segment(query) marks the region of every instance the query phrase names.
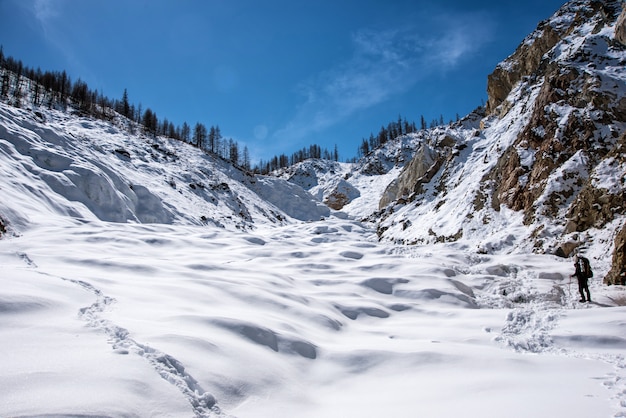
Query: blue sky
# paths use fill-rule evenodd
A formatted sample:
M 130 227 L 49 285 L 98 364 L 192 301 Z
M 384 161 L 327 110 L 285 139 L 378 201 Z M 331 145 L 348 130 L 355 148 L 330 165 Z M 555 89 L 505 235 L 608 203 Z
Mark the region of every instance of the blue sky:
M 120 98 L 126 87 L 131 102 L 175 123 L 219 125 L 223 135 L 249 147 L 252 161 L 282 153 L 288 154 L 314 143 L 332 150 L 336 143 L 342 160 L 354 156 L 362 139 L 401 115 L 419 124 L 422 114 L 428 122 L 442 115 L 446 121 L 465 115 L 486 100 L 486 80 L 497 64 L 513 52 L 526 35 L 563 4 L 563 0 L 491 1 L 441 0 L 437 2 L 390 0 L 255 1 L 251 0 L 117 0 L 95 1 L 71 0 L 0 0 L 0 42 L 5 54 L 21 60 L 26 66 L 56 71 L 66 70 L 73 80 L 80 78 L 110 98 Z

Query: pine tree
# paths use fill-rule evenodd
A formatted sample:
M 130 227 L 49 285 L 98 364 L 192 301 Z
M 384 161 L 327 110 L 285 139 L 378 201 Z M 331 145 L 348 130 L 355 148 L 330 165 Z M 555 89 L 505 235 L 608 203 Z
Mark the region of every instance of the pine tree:
M 208 137 L 208 151 L 215 154 L 216 150 L 216 131 L 214 126 L 211 126 L 209 130 Z
M 9 71 L 5 70 L 4 71 L 2 77 L 2 83 L 0 91 L 0 98 L 5 99 L 9 98 L 8 97 L 10 86 L 10 76 Z
M 149 108 L 147 108 L 143 116 L 142 123 L 146 131 L 154 135 L 158 134 L 157 133 L 158 123 L 158 119 L 155 113 Z
M 63 71 L 61 75 L 60 92 L 60 101 L 63 107 L 65 107 L 66 103 L 66 99 L 70 89 L 69 86 L 71 82 L 65 71 Z
M 185 123 L 184 121 L 181 131 L 181 139 L 182 141 L 189 142 L 190 138 L 190 128 L 186 121 Z
M 249 165 L 251 164 L 250 159 L 249 150 L 247 146 L 244 146 L 243 153 L 243 157 L 242 166 L 245 170 L 250 171 L 251 166 Z
M 125 88 L 123 93 L 122 100 L 121 108 L 122 112 L 121 111 L 122 115 L 129 119 L 130 115 L 130 107 L 128 99 L 127 89 Z
M 228 140 L 229 148 L 229 160 L 235 165 L 239 165 L 239 151 L 238 144 L 239 143 L 235 142 L 232 138 Z
M 207 131 L 206 126 L 199 122 L 195 125 L 194 129 L 193 138 L 193 142 L 197 147 L 202 149 L 206 145 Z
M 221 148 L 222 137 L 221 132 L 221 131 L 218 125 L 216 125 L 215 128 L 215 149 L 218 150 Z

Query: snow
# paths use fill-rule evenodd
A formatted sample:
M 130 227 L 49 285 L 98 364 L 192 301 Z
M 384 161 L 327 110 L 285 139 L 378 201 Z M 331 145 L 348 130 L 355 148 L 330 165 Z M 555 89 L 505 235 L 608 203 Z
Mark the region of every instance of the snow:
M 309 160 L 276 177 L 253 176 L 179 141 L 129 132 L 128 122 L 120 118 L 104 122 L 50 109 L 17 109 L 0 102 L 0 220 L 7 231 L 0 239 L 0 415 L 15 417 L 53 416 L 224 417 L 504 417 L 626 417 L 626 287 L 602 285 L 602 278 L 609 268 L 614 231 L 624 222 L 619 216 L 601 230 L 593 228 L 580 235 L 596 274 L 590 284 L 593 303 L 580 303 L 571 260 L 533 252 L 531 236 L 549 241 L 563 232 L 539 211 L 534 225 L 525 225 L 524 214 L 505 207 L 493 208 L 479 186 L 527 124 L 544 80 L 523 80 L 512 90 L 507 111 L 478 121 L 478 113 L 454 126 L 436 128 L 392 140 L 357 164 Z M 381 196 L 422 143 L 434 148 L 449 137 L 458 145 L 416 201 L 385 208 L 391 215 L 380 223 L 373 223 Z M 566 193 L 578 178 L 590 178 L 593 185 L 613 194 L 623 193 L 625 165 L 609 157 L 589 171 L 584 153 L 577 153 L 550 175 L 537 206 L 556 193 Z M 583 47 L 601 54 L 603 45 L 579 41 L 593 32 L 589 23 L 553 51 L 565 60 Z M 618 53 L 596 71 L 610 75 L 618 85 L 605 82 L 597 87 L 624 95 L 626 84 Z M 557 115 L 561 132 L 575 110 L 564 102 L 543 109 Z M 340 212 L 321 204 L 336 192 L 348 200 Z M 557 28 L 572 24 L 567 6 L 548 23 Z M 523 165 L 530 167 L 537 156 L 534 150 L 516 147 Z M 606 139 L 625 126 L 605 126 Z M 541 34 L 537 32 L 526 39 L 530 44 Z M 605 28 L 595 38 L 610 35 Z
M 49 225 L 30 229 L 21 236 L 0 241 L 3 275 L 0 293 L 1 335 L 4 349 L 0 364 L 0 409 L 7 416 L 55 414 L 165 416 L 310 417 L 451 416 L 610 416 L 625 412 L 626 372 L 623 351 L 626 346 L 624 308 L 610 299 L 626 293 L 621 287 L 605 288 L 595 279 L 591 287 L 594 304 L 579 304 L 568 261 L 544 255 L 480 255 L 449 244 L 405 248 L 378 242 L 369 226 L 355 221 L 331 218 L 321 222 L 262 227 L 252 233 L 207 226 L 153 225 L 91 221 L 70 225 L 52 220 Z
M 276 179 L 250 176 L 233 169 L 226 163 L 178 141 L 131 134 L 121 126 L 122 122 L 117 125 L 46 109 L 39 109 L 45 116 L 45 122 L 39 121 L 32 112 L 3 105 L 0 109 L 0 161 L 5 162 L 0 166 L 3 176 L 14 179 L 4 193 L 15 193 L 11 197 L 12 205 L 0 203 L 0 210 L 10 212 L 16 207 L 39 206 L 44 199 L 45 208 L 32 211 L 45 219 L 51 214 L 62 214 L 89 219 L 97 219 L 114 222 L 132 222 L 178 224 L 200 224 L 208 222 L 228 228 L 249 229 L 257 222 L 287 223 L 291 220 L 317 220 L 329 214 L 329 209 L 299 188 L 294 188 L 290 183 Z M 37 219 L 13 219 L 15 227 L 26 227 Z M 61 195 L 65 199 L 48 199 L 49 194 Z M 35 177 L 44 181 L 36 183 Z
M 0 187 L 3 192 L 0 213 L 9 231 L 0 242 L 0 341 L 0 415 L 5 416 L 297 417 L 464 416 L 551 417 L 626 416 L 625 334 L 626 290 L 623 286 L 604 287 L 599 276 L 591 282 L 593 304 L 581 304 L 569 275 L 573 270 L 569 261 L 551 256 L 503 251 L 524 238 L 521 215 L 504 207 L 484 226 L 478 213 L 463 242 L 409 246 L 379 240 L 375 224 L 355 220 L 361 207 L 371 208 L 400 169 L 400 164 L 379 175 L 364 175 L 352 166 L 336 164 L 334 171 L 361 193 L 340 212 L 326 210 L 292 180 L 248 176 L 183 144 L 126 133 L 112 125 L 42 109 L 48 122 L 40 125 L 29 112 L 0 104 Z M 471 133 L 459 139 L 470 144 L 456 157 L 480 169 L 456 173 L 460 186 L 449 198 L 494 164 L 493 143 Z M 454 230 L 469 209 L 445 204 L 433 210 L 436 228 Z M 314 172 L 317 188 L 337 181 Z M 500 124 L 491 125 L 503 144 L 510 140 Z M 609 167 L 594 174 L 605 185 L 607 172 Z
M 600 163 L 594 170 L 594 175 L 592 178 L 592 184 L 597 188 L 602 189 L 606 189 L 608 193 L 615 194 L 624 193 L 626 186 L 625 179 L 624 177 L 616 176 L 615 173 L 626 172 L 626 163 L 621 163 L 613 158 L 607 158 Z

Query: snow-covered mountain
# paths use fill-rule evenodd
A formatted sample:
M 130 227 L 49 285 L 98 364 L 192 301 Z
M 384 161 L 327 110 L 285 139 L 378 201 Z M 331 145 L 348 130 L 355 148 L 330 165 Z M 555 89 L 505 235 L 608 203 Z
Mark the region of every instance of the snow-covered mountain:
M 626 287 L 616 284 L 625 259 L 626 23 L 626 13 L 619 1 L 573 0 L 544 22 L 488 78 L 489 103 L 456 123 L 409 134 L 385 143 L 354 164 L 310 159 L 269 176 L 252 175 L 180 141 L 144 134 L 134 123 L 112 112 L 108 120 L 93 119 L 76 111 L 34 106 L 25 80 L 20 109 L 0 102 L 0 417 L 410 417 L 555 417 L 626 416 L 625 312 Z M 569 256 L 580 249 L 591 259 L 595 274 L 590 285 L 593 303 L 580 303 Z
M 353 215 L 365 217 L 377 223 L 379 239 L 409 245 L 442 242 L 458 242 L 485 253 L 502 252 L 532 252 L 570 256 L 579 250 L 592 257 L 608 283 L 617 283 L 625 270 L 626 162 L 624 150 L 626 146 L 626 43 L 619 34 L 624 32 L 624 12 L 620 1 L 571 1 L 529 35 L 514 53 L 502 62 L 488 78 L 489 99 L 486 109 L 478 109 L 459 122 L 398 138 L 367 156 L 354 166 L 338 168 L 320 168 L 318 163 L 304 162 L 282 175 L 314 193 L 318 198 Z
M 441 241 L 477 242 L 482 251 L 528 251 L 569 256 L 577 250 L 585 251 L 602 265 L 603 273 L 609 272 L 606 283 L 615 283 L 619 274 L 626 266 L 623 259 L 626 179 L 625 147 L 626 143 L 626 45 L 616 37 L 624 25 L 623 3 L 619 1 L 571 1 L 527 37 L 514 54 L 501 63 L 489 77 L 487 114 L 476 127 L 452 126 L 438 137 L 450 140 L 447 145 L 430 141 L 420 158 L 427 161 L 429 172 L 422 176 L 418 168 L 408 167 L 398 178 L 404 186 L 393 190 L 394 197 L 407 197 L 410 203 L 387 207 L 379 229 L 380 238 L 408 243 L 425 243 Z M 518 229 L 520 233 L 510 234 L 511 229 Z
M 141 134 L 131 134 L 127 128 L 128 121 L 120 117 L 108 122 L 48 109 L 29 110 L 15 108 L 2 103 L 0 107 L 1 169 L 5 183 L 2 188 L 5 197 L 0 204 L 0 214 L 9 227 L 19 232 L 33 222 L 47 222 L 48 217 L 57 216 L 79 219 L 98 219 L 103 221 L 201 225 L 212 224 L 228 228 L 251 229 L 257 223 L 284 224 L 292 220 L 317 220 L 331 213 L 329 209 L 293 184 L 272 177 L 254 177 L 217 158 L 179 141 Z
M 392 141 L 387 142 L 356 163 L 342 163 L 324 160 L 311 159 L 298 163 L 293 166 L 280 171 L 277 176 L 298 185 L 308 191 L 317 199 L 332 208 L 358 218 L 365 218 L 378 211 L 381 198 L 386 188 L 399 174 L 406 163 L 412 159 L 424 138 L 430 132 L 422 131 L 418 133 L 401 136 Z

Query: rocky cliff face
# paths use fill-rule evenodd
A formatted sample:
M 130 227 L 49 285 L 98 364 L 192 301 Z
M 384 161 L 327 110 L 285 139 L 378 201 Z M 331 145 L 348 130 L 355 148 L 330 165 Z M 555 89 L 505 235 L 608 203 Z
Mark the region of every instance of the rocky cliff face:
M 617 235 L 615 239 L 614 246 L 615 250 L 614 250 L 611 269 L 604 279 L 604 283 L 611 285 L 626 285 L 626 227 L 625 225 Z
M 502 203 L 515 210 L 523 210 L 526 225 L 537 224 L 537 215 L 543 215 L 552 220 L 565 222 L 564 234 L 587 231 L 591 228 L 602 228 L 626 213 L 623 194 L 624 181 L 618 177 L 623 171 L 623 132 L 626 119 L 626 105 L 624 73 L 624 49 L 612 36 L 621 11 L 619 2 L 574 1 L 565 5 L 554 18 L 541 24 L 535 34 L 535 42 L 527 42 L 497 70 L 498 75 L 511 70 L 507 80 L 527 78 L 520 83 L 533 83 L 541 86 L 533 105 L 529 122 L 520 132 L 515 142 L 502 155 L 500 164 L 489 174 L 495 180 L 492 201 L 494 209 Z M 617 184 L 610 189 L 596 180 L 597 174 L 606 172 L 618 174 Z M 506 99 L 498 106 L 499 95 L 489 100 L 494 112 L 505 112 L 507 107 Z M 502 83 L 491 75 L 488 91 L 502 91 Z M 571 245 L 558 248 L 560 254 L 569 255 L 573 250 Z M 530 164 L 524 164 L 519 156 L 525 154 L 534 156 Z
M 407 199 L 416 193 L 421 193 L 421 184 L 429 182 L 440 167 L 442 156 L 438 151 L 425 142 L 419 145 L 415 158 L 413 158 L 402 172 L 399 177 L 393 180 L 386 189 L 379 204 L 379 208 L 383 208 L 393 201 L 403 197 Z
M 415 243 L 446 239 L 459 240 L 480 230 L 494 228 L 502 210 L 516 211 L 527 231 L 527 237 L 518 246 L 529 246 L 534 251 L 570 256 L 577 250 L 586 250 L 595 245 L 598 252 L 609 251 L 623 245 L 623 226 L 626 215 L 625 145 L 626 117 L 626 16 L 621 1 L 574 0 L 567 3 L 551 18 L 540 23 L 538 27 L 488 78 L 487 90 L 489 95 L 485 116 L 480 122 L 480 131 L 474 132 L 463 126 L 451 126 L 448 136 L 455 141 L 447 152 L 431 146 L 418 153 L 387 191 L 381 202 L 382 207 L 406 193 L 415 193 L 411 208 L 387 210 L 379 230 L 380 239 L 400 239 L 404 242 Z M 621 271 L 624 261 L 616 249 L 613 269 Z M 432 225 L 418 227 L 410 220 L 419 216 L 421 220 L 431 219 Z M 465 216 L 453 225 L 441 216 Z M 439 217 L 425 214 L 426 208 L 442 213 Z M 621 234 L 613 241 L 606 238 L 604 231 L 615 237 L 621 229 Z M 450 193 L 457 187 L 464 187 L 463 192 Z M 470 174 L 481 176 L 470 182 Z
M 626 45 L 626 8 L 624 8 L 621 13 L 617 21 L 615 31 L 615 39 L 623 45 Z

